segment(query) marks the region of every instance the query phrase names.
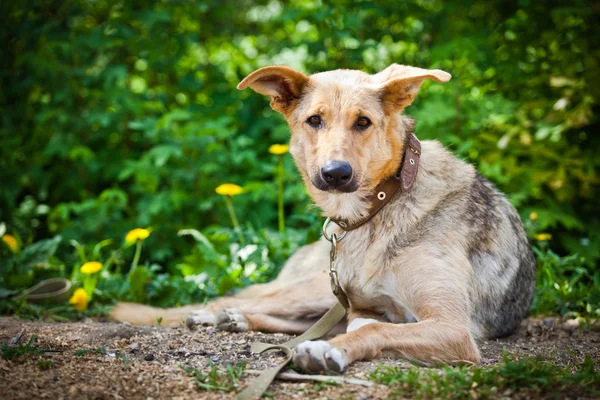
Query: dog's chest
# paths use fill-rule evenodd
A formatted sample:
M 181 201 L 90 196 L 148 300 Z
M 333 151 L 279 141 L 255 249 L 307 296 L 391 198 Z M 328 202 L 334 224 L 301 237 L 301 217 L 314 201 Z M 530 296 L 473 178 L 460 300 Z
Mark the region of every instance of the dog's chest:
M 345 290 L 354 307 L 363 308 L 379 308 L 393 300 L 389 294 L 390 288 L 390 272 L 385 259 L 385 255 L 388 242 L 381 237 L 371 238 L 364 235 L 349 235 L 347 240 L 340 247 L 337 262 L 338 275 L 341 287 Z

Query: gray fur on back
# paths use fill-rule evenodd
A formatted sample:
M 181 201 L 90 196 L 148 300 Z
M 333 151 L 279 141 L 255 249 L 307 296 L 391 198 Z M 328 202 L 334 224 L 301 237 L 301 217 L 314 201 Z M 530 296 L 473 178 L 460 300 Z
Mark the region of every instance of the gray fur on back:
M 494 280 L 498 288 L 487 293 L 472 293 L 474 303 L 473 319 L 484 328 L 488 338 L 493 338 L 506 336 L 514 332 L 526 314 L 533 298 L 535 287 L 535 260 L 520 218 L 515 209 L 501 193 L 487 180 L 477 172 L 471 186 L 470 205 L 466 218 L 474 222 L 475 231 L 473 233 L 469 257 L 474 269 L 473 286 L 481 286 L 486 284 L 484 280 Z M 492 270 L 486 261 L 495 263 L 500 267 L 496 270 Z

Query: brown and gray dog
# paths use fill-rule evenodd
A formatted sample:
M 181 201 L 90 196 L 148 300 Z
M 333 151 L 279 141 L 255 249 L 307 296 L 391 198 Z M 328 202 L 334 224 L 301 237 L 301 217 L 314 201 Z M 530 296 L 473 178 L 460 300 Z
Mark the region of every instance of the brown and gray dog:
M 422 141 L 416 179 L 409 189 L 397 192 L 385 206 L 361 226 L 348 232 L 338 245 L 338 271 L 340 284 L 350 301 L 346 332 L 328 341 L 303 342 L 294 349 L 294 364 L 312 372 L 330 370 L 342 372 L 352 361 L 394 355 L 427 363 L 480 362 L 480 355 L 474 340 L 481 338 L 495 338 L 511 334 L 526 314 L 535 290 L 535 261 L 519 216 L 505 196 L 471 166 L 455 157 L 436 141 Z M 413 121 L 399 113 L 411 103 L 425 78 L 444 83 L 451 78 L 447 72 L 393 65 L 374 75 L 352 70 L 336 70 L 309 76 L 287 67 L 273 66 L 257 70 L 240 82 L 239 89 L 248 87 L 271 98 L 271 107 L 284 115 L 291 129 L 290 150 L 311 196 L 327 218 L 355 223 L 368 216 L 373 192 L 380 183 L 395 174 L 403 163 L 413 125 Z M 219 299 L 201 308 L 195 306 L 166 310 L 121 303 L 113 311 L 114 319 L 141 324 L 153 324 L 160 315 L 165 323 L 181 322 L 187 313 L 187 326 L 215 325 L 222 329 L 234 331 L 256 330 L 300 334 L 336 303 L 328 278 L 329 242 L 323 240 L 304 247 L 291 257 L 276 280 L 266 284 L 252 286 L 233 297 Z

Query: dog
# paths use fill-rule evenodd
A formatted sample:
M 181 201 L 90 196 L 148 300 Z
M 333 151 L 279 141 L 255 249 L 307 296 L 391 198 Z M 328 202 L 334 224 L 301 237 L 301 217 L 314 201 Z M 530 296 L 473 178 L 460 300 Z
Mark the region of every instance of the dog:
M 339 224 L 331 231 L 337 236 L 337 264 L 339 285 L 348 299 L 347 324 L 336 326 L 337 332 L 347 331 L 327 341 L 306 341 L 293 348 L 293 363 L 309 372 L 343 372 L 354 360 L 368 360 L 383 356 L 394 356 L 426 363 L 480 363 L 477 339 L 504 337 L 514 332 L 528 311 L 535 289 L 535 259 L 518 213 L 504 195 L 470 165 L 454 156 L 437 141 L 418 141 L 413 135 L 414 121 L 401 113 L 412 102 L 425 79 L 446 83 L 451 77 L 447 72 L 394 64 L 375 75 L 353 70 L 334 70 L 309 76 L 286 66 L 266 66 L 248 75 L 239 85 L 239 89 L 249 88 L 270 98 L 270 106 L 284 116 L 291 130 L 290 151 L 310 195 L 323 214 Z M 186 320 L 187 326 L 214 325 L 221 329 L 237 332 L 252 330 L 298 334 L 303 332 L 338 301 L 331 291 L 328 273 L 330 242 L 323 239 L 300 249 L 288 260 L 277 279 L 269 283 L 251 286 L 235 296 L 218 299 L 202 307 L 191 306 L 163 311 L 142 305 L 120 304 L 112 311 L 113 319 L 148 325 L 162 315 L 165 324 Z M 383 183 L 396 189 L 376 193 Z M 385 204 L 373 204 L 386 195 Z

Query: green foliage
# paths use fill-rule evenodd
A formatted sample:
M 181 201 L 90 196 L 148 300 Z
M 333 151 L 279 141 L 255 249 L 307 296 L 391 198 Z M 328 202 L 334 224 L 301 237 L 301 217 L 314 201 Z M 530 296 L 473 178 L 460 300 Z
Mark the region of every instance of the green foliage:
M 10 289 L 28 286 L 33 282 L 34 274 L 41 276 L 51 276 L 62 271 L 63 267 L 62 263 L 53 257 L 62 238 L 58 235 L 50 239 L 43 239 L 28 246 L 20 252 L 14 253 L 5 247 L 0 253 L 0 287 L 4 287 Z
M 193 377 L 198 387 L 203 390 L 209 391 L 214 390 L 228 392 L 236 390 L 236 384 L 240 379 L 244 372 L 246 366 L 245 363 L 237 363 L 236 365 L 228 364 L 227 363 L 225 371 L 219 371 L 216 365 L 209 360 L 210 371 L 206 374 L 195 368 L 181 366 L 181 369 L 189 376 Z
M 13 360 L 25 355 L 33 354 L 34 355 L 41 355 L 45 351 L 34 346 L 37 336 L 32 335 L 26 344 L 20 343 L 20 336 L 18 342 L 14 346 L 3 344 L 0 346 L 0 350 L 2 353 L 2 358 L 6 360 Z
M 289 155 L 276 156 L 267 152 L 270 144 L 287 142 L 289 134 L 283 119 L 268 107 L 268 98 L 234 88 L 247 73 L 267 64 L 286 64 L 308 73 L 337 68 L 354 68 L 375 72 L 394 62 L 448 70 L 454 78 L 445 85 L 425 83 L 421 94 L 407 112 L 417 118 L 416 134 L 423 139 L 437 139 L 496 183 L 519 209 L 531 239 L 546 247 L 538 255 L 540 288 L 534 310 L 572 314 L 598 314 L 598 298 L 588 293 L 598 288 L 600 252 L 599 138 L 598 101 L 600 94 L 600 40 L 597 9 L 583 0 L 544 2 L 473 1 L 468 7 L 457 1 L 348 2 L 254 0 L 185 2 L 176 1 L 118 2 L 69 0 L 60 4 L 36 0 L 28 2 L 1 2 L 0 12 L 3 16 L 0 80 L 0 217 L 21 247 L 15 254 L 0 241 L 0 289 L 18 290 L 47 277 L 64 276 L 82 284 L 77 268 L 85 261 L 99 260 L 106 264 L 92 293 L 95 304 L 106 306 L 119 298 L 164 306 L 201 301 L 248 284 L 272 278 L 293 250 L 318 236 L 318 210 L 313 207 Z M 123 236 L 133 227 L 153 228 L 135 269 L 129 271 L 135 249 L 121 246 Z M 244 186 L 244 193 L 231 199 L 242 230 L 231 230 L 226 203 L 213 189 L 226 181 Z M 40 309 L 11 302 L 1 308 L 42 315 Z M 278 171 L 282 171 L 284 215 L 278 218 Z M 285 231 L 276 225 L 285 218 Z M 72 240 L 80 246 L 73 252 Z
M 129 291 L 132 295 L 132 299 L 137 302 L 142 303 L 145 301 L 145 286 L 149 276 L 149 270 L 145 267 L 136 267 L 130 271 L 128 275 L 129 286 Z
M 538 289 L 532 307 L 535 312 L 547 314 L 557 313 L 572 317 L 589 315 L 597 318 L 600 317 L 600 274 L 594 273 L 585 267 L 580 256 L 574 255 L 561 258 L 552 251 L 547 249 L 544 251 L 534 246 L 534 251 L 537 257 L 538 265 L 537 283 Z
M 566 395 L 578 397 L 596 396 L 600 394 L 600 375 L 596 371 L 597 366 L 589 355 L 582 364 L 572 367 L 562 367 L 538 358 L 511 360 L 505 352 L 503 362 L 497 366 L 483 367 L 445 367 L 441 369 L 426 369 L 414 366 L 410 368 L 379 366 L 371 375 L 371 379 L 383 384 L 393 386 L 400 397 L 460 399 L 480 398 L 484 399 L 502 396 L 516 396 L 520 398 L 549 397 L 558 398 Z
M 72 353 L 76 356 L 84 356 L 90 354 L 102 355 L 106 355 L 107 353 L 106 349 L 102 348 L 98 348 L 94 349 L 89 349 L 77 350 Z
M 56 367 L 56 363 L 54 361 L 50 360 L 38 360 L 36 364 L 39 369 L 41 370 L 45 370 L 49 369 L 54 368 Z

